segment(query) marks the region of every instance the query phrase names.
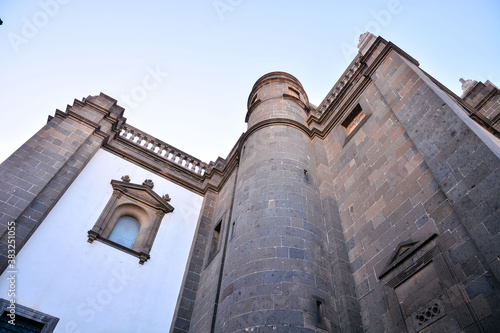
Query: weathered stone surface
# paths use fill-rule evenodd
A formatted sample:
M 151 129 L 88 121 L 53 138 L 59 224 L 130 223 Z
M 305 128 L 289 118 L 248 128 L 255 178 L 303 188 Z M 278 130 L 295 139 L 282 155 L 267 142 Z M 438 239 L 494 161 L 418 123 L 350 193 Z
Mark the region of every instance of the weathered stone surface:
M 120 130 L 124 126 L 123 109 L 105 94 L 75 102 L 66 112 L 60 112 L 0 166 L 0 255 L 2 270 L 7 266 L 7 226 L 10 221 L 17 221 L 17 244 L 20 249 L 100 146 L 192 191 L 205 196 L 170 332 L 339 332 L 495 331 L 500 324 L 500 261 L 500 151 L 498 143 L 500 120 L 500 91 L 490 82 L 469 82 L 461 99 L 420 69 L 415 60 L 384 39 L 365 34 L 358 55 L 318 107 L 311 105 L 300 82 L 288 73 L 276 72 L 266 74 L 255 83 L 248 100 L 247 129 L 226 159 L 220 158 L 208 165 L 130 126 L 142 145 L 125 138 Z M 176 158 L 169 159 L 157 152 L 163 149 Z
M 7 244 L 6 225 L 12 221 L 16 221 L 16 251 L 20 250 L 72 182 L 100 147 L 106 138 L 113 134 L 112 128 L 122 120 L 123 108 L 116 105 L 116 100 L 102 94 L 98 96 L 92 96 L 81 102 L 75 101 L 74 105 L 65 112 L 57 111 L 55 117 L 51 118 L 44 127 L 0 165 L 0 228 L 0 243 Z M 7 265 L 7 246 L 1 246 L 0 261 L 0 268 L 3 272 Z M 95 106 L 95 103 L 103 103 L 108 106 L 105 111 Z

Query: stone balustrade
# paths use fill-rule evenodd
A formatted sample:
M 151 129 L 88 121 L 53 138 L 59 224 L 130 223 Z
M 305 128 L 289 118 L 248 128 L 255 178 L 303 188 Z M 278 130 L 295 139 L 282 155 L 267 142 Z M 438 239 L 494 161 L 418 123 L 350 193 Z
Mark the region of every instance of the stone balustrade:
M 208 165 L 196 158 L 172 146 L 143 132 L 132 126 L 125 124 L 119 134 L 120 137 L 160 157 L 178 165 L 195 174 L 202 176 L 204 175 L 207 169 Z

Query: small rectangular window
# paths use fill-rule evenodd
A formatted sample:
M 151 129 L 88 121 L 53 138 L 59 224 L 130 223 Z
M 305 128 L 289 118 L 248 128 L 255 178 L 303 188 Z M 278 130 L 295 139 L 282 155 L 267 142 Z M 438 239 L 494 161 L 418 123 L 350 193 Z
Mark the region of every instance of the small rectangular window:
M 231 231 L 231 238 L 233 238 L 235 233 L 235 225 L 236 221 L 233 221 Z
M 54 317 L 36 310 L 24 306 L 16 302 L 15 305 L 15 315 L 12 311 L 12 305 L 11 301 L 0 298 L 0 332 L 27 332 L 34 333 L 38 332 L 43 333 L 49 333 L 53 332 L 59 320 L 59 318 Z
M 8 317 L 7 311 L 4 311 L 0 319 L 0 332 L 22 332 L 37 333 L 42 331 L 46 324 L 27 318 L 26 318 L 17 314 L 14 321 Z M 15 324 L 8 323 L 10 322 Z
M 316 300 L 316 323 L 317 325 L 321 325 L 323 322 L 323 305 L 321 301 L 320 300 Z
M 259 95 L 255 94 L 252 100 L 251 104 L 254 104 L 257 100 L 257 96 Z
M 288 94 L 298 99 L 300 99 L 300 95 L 299 92 L 294 89 L 289 87 L 288 90 Z
M 342 125 L 346 130 L 348 135 L 349 134 L 353 132 L 353 131 L 360 123 L 365 117 L 365 114 L 361 108 L 358 104 L 349 115 L 342 123 Z
M 221 222 L 219 222 L 215 228 L 214 231 L 214 247 L 217 251 L 218 248 L 220 235 L 221 226 Z
M 217 223 L 217 224 L 214 229 L 210 248 L 209 256 L 209 260 L 211 260 L 213 256 L 217 253 L 219 249 L 220 241 L 221 228 L 222 220 Z

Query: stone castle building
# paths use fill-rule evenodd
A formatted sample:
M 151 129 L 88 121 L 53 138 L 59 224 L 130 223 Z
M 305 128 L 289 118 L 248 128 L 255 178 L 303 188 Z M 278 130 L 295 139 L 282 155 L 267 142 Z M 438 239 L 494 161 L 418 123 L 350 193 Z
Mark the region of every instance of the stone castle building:
M 460 98 L 421 69 L 417 61 L 390 42 L 367 33 L 360 37 L 359 52 L 318 107 L 309 103 L 306 91 L 296 78 L 284 72 L 272 72 L 259 78 L 250 92 L 246 119 L 248 126 L 226 158 L 208 164 L 128 124 L 117 101 L 105 95 L 87 97 L 50 117 L 46 125 L 0 165 L 1 329 L 12 329 L 13 313 L 16 325 L 30 327 L 33 332 L 496 332 L 500 326 L 500 93 L 493 84 L 462 80 L 464 92 Z

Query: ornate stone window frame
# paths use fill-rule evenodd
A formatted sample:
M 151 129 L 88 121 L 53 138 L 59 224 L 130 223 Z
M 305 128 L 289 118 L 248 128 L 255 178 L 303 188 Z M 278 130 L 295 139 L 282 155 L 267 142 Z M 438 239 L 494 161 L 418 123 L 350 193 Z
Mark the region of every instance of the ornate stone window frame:
M 147 179 L 141 184 L 130 183 L 130 178 L 127 176 L 123 176 L 122 181 L 112 180 L 113 193 L 100 216 L 92 229 L 88 231 L 88 242 L 91 243 L 96 240 L 139 258 L 139 264 L 144 264 L 150 257 L 150 252 L 162 220 L 165 214 L 173 211 L 174 207 L 169 204 L 170 198 L 168 194 L 161 197 L 157 193 L 153 191 L 154 184 L 151 180 Z M 124 216 L 130 216 L 136 219 L 140 225 L 140 230 L 131 249 L 108 239 L 118 219 Z
M 29 319 L 38 322 L 45 324 L 41 332 L 44 333 L 49 333 L 53 332 L 59 320 L 59 318 L 40 312 L 22 305 L 16 302 L 15 305 L 15 315 Z M 9 307 L 11 304 L 11 302 L 0 297 L 0 316 L 5 312 L 10 313 Z

